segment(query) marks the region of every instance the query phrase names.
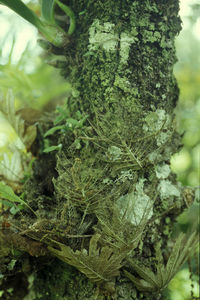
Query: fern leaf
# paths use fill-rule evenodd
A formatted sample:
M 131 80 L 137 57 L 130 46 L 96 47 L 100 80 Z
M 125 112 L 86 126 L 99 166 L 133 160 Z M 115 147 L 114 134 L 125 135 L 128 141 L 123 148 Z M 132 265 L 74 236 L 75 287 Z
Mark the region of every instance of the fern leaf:
M 117 252 L 115 253 L 111 247 L 105 246 L 101 247 L 103 248 L 98 248 L 97 244 L 100 237 L 100 234 L 96 234 L 90 239 L 89 252 L 85 249 L 78 251 L 78 250 L 74 252 L 70 247 L 55 241 L 54 241 L 57 246 L 59 246 L 60 250 L 54 248 L 49 246 L 48 249 L 56 256 L 63 261 L 77 268 L 81 272 L 87 276 L 90 280 L 96 283 L 101 283 L 112 280 L 112 278 L 119 275 L 119 270 L 122 266 L 121 263 L 124 257 Z
M 180 255 L 178 260 L 178 264 L 179 266 L 183 264 L 184 264 L 188 257 L 192 255 L 195 250 L 196 249 L 199 242 L 199 235 L 196 229 L 189 237 L 186 234 L 183 238 L 181 246 Z
M 165 267 L 163 258 L 161 249 L 161 245 L 162 244 L 158 243 L 155 248 L 156 254 L 156 258 L 158 262 L 157 267 L 157 272 L 156 274 L 158 285 L 161 289 L 163 285 L 164 287 L 165 281 Z
M 192 253 L 193 250 L 195 249 L 198 242 L 198 236 L 196 232 L 193 232 L 190 237 L 186 238 L 186 234 L 181 233 L 176 242 L 168 260 L 166 267 L 165 276 L 165 280 L 167 284 L 169 282 L 180 267 Z
M 132 274 L 129 272 L 125 270 L 124 269 L 124 273 L 128 279 L 129 278 L 132 281 L 137 288 L 138 290 L 143 291 L 154 291 L 154 287 L 153 289 L 152 285 L 145 281 L 136 277 Z
M 151 270 L 151 269 L 144 266 L 140 266 L 134 259 L 129 259 L 130 264 L 133 268 L 138 274 L 139 276 L 147 282 L 149 282 L 151 286 L 153 286 L 157 287 L 159 285 L 158 282 L 158 281 L 155 275 Z
M 171 253 L 169 258 L 167 262 L 165 276 L 165 283 L 169 282 L 173 276 L 173 275 L 177 270 L 177 262 L 180 255 L 180 250 L 182 242 L 184 235 L 182 232 L 177 239 Z
M 161 250 L 159 245 L 157 245 L 156 250 L 156 258 L 158 261 L 157 268 L 157 272 L 153 274 L 152 270 L 137 262 L 136 259 L 129 259 L 128 261 L 133 268 L 140 277 L 141 278 L 137 278 L 127 271 L 124 271 L 126 276 L 134 283 L 139 290 L 144 291 L 154 291 L 161 290 L 167 286 L 170 281 L 177 272 L 180 267 L 192 253 L 196 249 L 199 239 L 197 232 L 198 231 L 194 231 L 188 238 L 186 234 L 181 233 L 178 237 L 175 243 L 168 260 L 166 266 L 164 263 Z

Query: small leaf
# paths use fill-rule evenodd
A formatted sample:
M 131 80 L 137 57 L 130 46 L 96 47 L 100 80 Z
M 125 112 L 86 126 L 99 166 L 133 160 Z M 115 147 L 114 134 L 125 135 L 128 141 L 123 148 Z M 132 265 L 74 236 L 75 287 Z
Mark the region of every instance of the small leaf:
M 72 118 L 68 118 L 66 124 L 69 128 L 75 127 L 79 124 L 79 120 L 78 122 L 77 120 Z
M 79 13 L 79 17 L 80 16 L 86 13 L 88 11 L 86 10 L 82 11 Z
M 57 145 L 48 147 L 43 150 L 44 153 L 48 153 L 56 150 L 60 150 L 62 148 L 62 144 Z
M 24 208 L 18 206 L 17 207 L 13 206 L 12 206 L 10 210 L 10 213 L 13 215 L 17 214 L 17 213 Z
M 65 126 L 63 125 L 58 125 L 60 126 L 56 126 L 49 129 L 44 135 L 44 137 L 46 137 L 53 134 L 57 131 L 65 128 Z

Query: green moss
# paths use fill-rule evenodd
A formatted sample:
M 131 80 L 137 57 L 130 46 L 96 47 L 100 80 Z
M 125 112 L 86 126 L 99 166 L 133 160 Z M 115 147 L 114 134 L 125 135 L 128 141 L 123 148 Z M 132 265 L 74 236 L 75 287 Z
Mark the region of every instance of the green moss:
M 119 88 L 125 92 L 129 92 L 130 91 L 130 87 L 131 85 L 129 81 L 128 82 L 127 78 L 123 78 L 123 77 L 116 76 L 115 79 L 114 85 Z

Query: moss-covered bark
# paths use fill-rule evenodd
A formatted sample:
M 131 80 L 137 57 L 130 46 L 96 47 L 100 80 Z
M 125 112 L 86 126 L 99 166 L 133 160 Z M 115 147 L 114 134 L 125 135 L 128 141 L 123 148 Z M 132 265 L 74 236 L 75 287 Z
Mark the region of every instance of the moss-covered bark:
M 180 148 L 180 136 L 176 131 L 173 111 L 178 97 L 178 89 L 173 73 L 173 66 L 176 61 L 174 39 L 181 29 L 180 20 L 178 16 L 178 0 L 160 1 L 149 1 L 79 0 L 66 2 L 74 12 L 76 17 L 76 30 L 62 49 L 51 47 L 50 52 L 64 56 L 64 61 L 55 63 L 61 68 L 61 74 L 72 83 L 74 90 L 68 101 L 68 117 L 75 119 L 79 116 L 88 116 L 83 124 L 59 135 L 55 134 L 54 139 L 63 146 L 56 156 L 41 156 L 38 161 L 39 169 L 35 169 L 35 176 L 25 186 L 26 199 L 31 207 L 38 212 L 38 221 L 24 215 L 23 234 L 48 246 L 47 253 L 59 257 L 59 262 L 52 256 L 39 260 L 35 258 L 28 259 L 29 268 L 26 272 L 29 292 L 24 299 L 81 299 L 119 299 L 158 299 L 167 283 L 155 286 L 144 277 L 145 270 L 149 270 L 149 277 L 153 277 L 152 272 L 156 274 L 160 265 L 166 265 L 169 254 L 168 244 L 176 216 L 181 213 L 185 206 L 185 195 L 170 169 L 170 156 Z M 45 164 L 57 169 L 44 175 Z M 185 240 L 180 237 L 180 244 Z

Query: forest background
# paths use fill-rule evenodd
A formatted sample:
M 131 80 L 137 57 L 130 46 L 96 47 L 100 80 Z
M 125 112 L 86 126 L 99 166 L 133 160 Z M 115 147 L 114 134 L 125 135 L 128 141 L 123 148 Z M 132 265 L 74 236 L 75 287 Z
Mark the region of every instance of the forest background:
M 37 43 L 37 30 L 14 13 L 2 6 L 0 8 L 0 89 L 1 97 L 5 97 L 9 88 L 12 88 L 17 107 L 19 108 L 28 106 L 42 111 L 51 110 L 64 101 L 73 88 L 61 78 L 58 70 L 50 66 L 46 63 L 41 50 Z M 179 102 L 176 112 L 179 131 L 184 134 L 182 141 L 184 146 L 181 151 L 173 156 L 171 162 L 172 169 L 177 175 L 180 182 L 185 186 L 189 186 L 198 187 L 200 178 L 200 87 L 200 5 L 198 0 L 182 0 L 180 3 L 180 13 L 183 23 L 183 28 L 179 36 L 176 41 L 178 61 L 174 70 L 180 90 Z M 169 300 L 190 300 L 191 283 L 190 276 L 187 265 L 184 265 L 177 275 L 171 282 L 168 289 L 167 296 Z M 198 196 L 196 202 L 187 213 L 183 214 L 178 218 L 177 229 L 180 228 L 184 231 L 199 217 L 197 208 L 198 204 Z M 25 1 L 37 14 L 38 6 L 38 1 Z M 194 286 L 193 291 L 195 296 L 198 297 L 198 289 L 197 278 L 194 278 Z M 0 148 L 0 164 L 1 162 L 1 152 L 6 150 Z M 0 135 L 2 127 L 0 118 Z M 198 195 L 200 190 L 196 189 Z

